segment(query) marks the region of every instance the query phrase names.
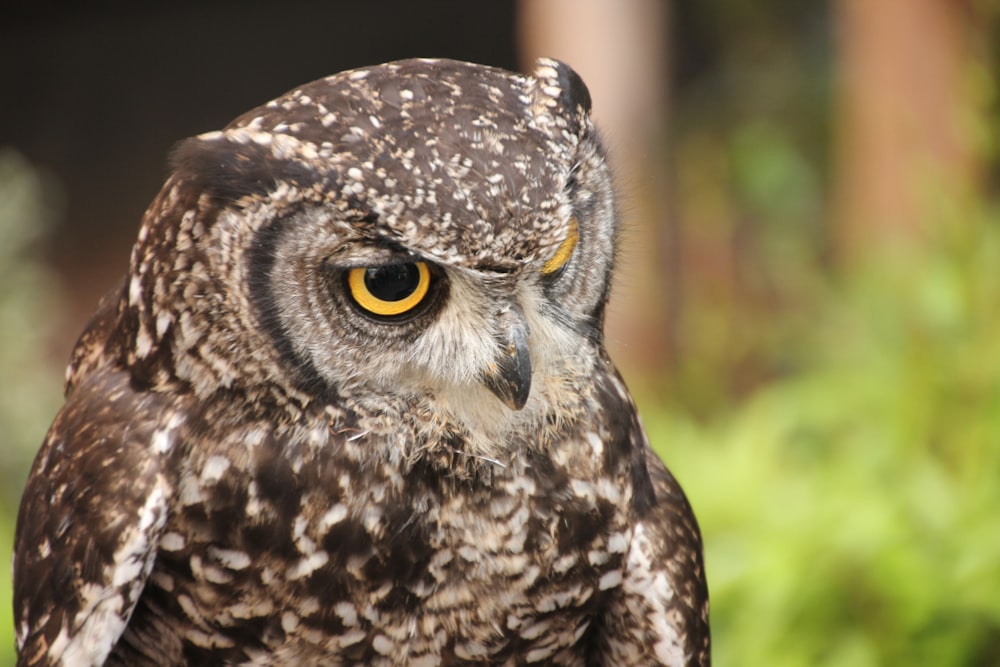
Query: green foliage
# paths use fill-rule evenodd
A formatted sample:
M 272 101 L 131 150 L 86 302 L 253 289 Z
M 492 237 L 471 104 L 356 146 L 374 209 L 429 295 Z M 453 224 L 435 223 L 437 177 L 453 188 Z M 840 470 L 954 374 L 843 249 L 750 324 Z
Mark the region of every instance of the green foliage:
M 40 174 L 15 151 L 0 149 L 0 250 L 0 417 L 0 480 L 4 484 L 0 494 L 0 550 L 6 563 L 2 570 L 9 573 L 17 504 L 30 462 L 61 400 L 61 363 L 54 362 L 46 353 L 46 344 L 59 325 L 60 300 L 58 284 L 50 269 L 34 254 L 38 242 L 48 230 L 53 211 L 45 204 L 51 197 Z M 11 579 L 8 574 L 0 577 L 0 664 L 14 664 Z
M 1000 212 L 973 206 L 939 213 L 924 242 L 895 248 L 816 295 L 813 311 L 818 314 L 800 347 L 799 372 L 761 388 L 729 414 L 701 424 L 675 410 L 643 410 L 653 441 L 688 490 L 705 534 L 717 664 L 818 665 L 1000 665 L 1000 418 Z
M 832 44 L 786 11 L 761 6 L 732 14 L 730 0 L 678 5 L 682 24 L 719 36 L 675 100 L 677 200 L 684 238 L 700 260 L 685 267 L 678 367 L 669 387 L 668 406 L 643 406 L 652 439 L 686 488 L 702 523 L 713 604 L 716 665 L 1000 665 L 1000 354 L 1000 212 L 989 201 L 927 198 L 921 239 L 895 239 L 896 244 L 831 280 L 825 247 L 830 151 Z M 983 166 L 995 171 L 997 162 L 996 41 L 989 61 L 965 63 L 969 106 L 963 125 Z M 756 13 L 751 29 L 725 27 Z M 820 17 L 815 2 L 798 17 Z
M 812 360 L 799 354 L 803 331 L 813 325 L 819 305 L 814 301 L 825 273 L 830 159 L 834 54 L 825 3 L 815 0 L 764 6 L 721 0 L 677 4 L 679 78 L 672 113 L 672 139 L 668 150 L 675 178 L 673 196 L 676 254 L 683 264 L 677 271 L 674 334 L 678 342 L 674 369 L 664 382 L 674 404 L 686 412 L 703 417 L 725 410 L 766 382 L 795 371 Z

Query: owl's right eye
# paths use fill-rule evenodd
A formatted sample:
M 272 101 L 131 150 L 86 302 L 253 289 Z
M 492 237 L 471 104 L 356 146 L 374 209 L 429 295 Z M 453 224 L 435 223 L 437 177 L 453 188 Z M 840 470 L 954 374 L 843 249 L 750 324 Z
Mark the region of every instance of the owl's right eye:
M 346 275 L 347 291 L 354 303 L 365 313 L 384 318 L 392 318 L 404 316 L 411 313 L 426 300 L 431 286 L 432 273 L 426 262 L 409 262 L 375 267 L 363 267 L 350 269 Z
M 570 219 L 566 236 L 551 258 L 546 261 L 541 270 L 542 275 L 552 278 L 557 277 L 565 267 L 573 255 L 579 240 L 579 226 L 576 216 Z

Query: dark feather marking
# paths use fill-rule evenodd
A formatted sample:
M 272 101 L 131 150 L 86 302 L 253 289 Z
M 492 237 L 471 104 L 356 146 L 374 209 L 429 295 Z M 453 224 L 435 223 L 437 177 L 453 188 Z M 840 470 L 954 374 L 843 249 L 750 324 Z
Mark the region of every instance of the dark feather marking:
M 307 394 L 319 396 L 327 403 L 337 403 L 336 389 L 326 382 L 310 360 L 297 353 L 282 323 L 277 300 L 272 290 L 272 271 L 275 259 L 275 250 L 286 225 L 290 222 L 292 215 L 288 215 L 270 223 L 257 232 L 249 256 L 251 267 L 250 297 L 257 311 L 261 327 L 269 336 L 281 356 L 287 363 L 289 368 L 297 369 L 297 382 L 301 390 Z

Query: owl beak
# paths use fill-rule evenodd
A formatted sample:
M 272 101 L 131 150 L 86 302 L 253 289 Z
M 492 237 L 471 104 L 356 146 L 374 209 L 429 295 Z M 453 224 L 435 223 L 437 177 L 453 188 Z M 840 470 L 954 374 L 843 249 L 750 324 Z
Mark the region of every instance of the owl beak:
M 510 410 L 519 410 L 523 408 L 530 393 L 532 372 L 530 354 L 528 348 L 528 328 L 519 309 L 511 308 L 501 313 L 499 320 L 501 326 L 497 338 L 500 348 L 496 356 L 483 373 L 482 381 Z

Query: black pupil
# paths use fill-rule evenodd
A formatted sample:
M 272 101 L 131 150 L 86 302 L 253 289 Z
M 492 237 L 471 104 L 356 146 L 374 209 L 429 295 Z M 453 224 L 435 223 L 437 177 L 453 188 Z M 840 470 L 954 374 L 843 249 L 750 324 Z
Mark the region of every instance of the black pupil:
M 410 263 L 366 269 L 364 281 L 369 292 L 378 299 L 389 302 L 399 301 L 411 295 L 418 286 L 420 278 L 419 270 L 415 264 Z

